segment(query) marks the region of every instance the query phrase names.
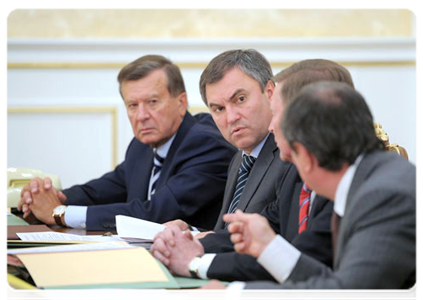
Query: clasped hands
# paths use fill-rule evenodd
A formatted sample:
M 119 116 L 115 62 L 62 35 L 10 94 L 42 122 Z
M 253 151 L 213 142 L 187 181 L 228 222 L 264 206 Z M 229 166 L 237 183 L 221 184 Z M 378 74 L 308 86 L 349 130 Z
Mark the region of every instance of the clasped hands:
M 64 203 L 67 197 L 60 191 L 58 191 L 53 187 L 51 179 L 47 177 L 43 179 L 37 177 L 32 179 L 29 183 L 22 188 L 21 194 L 21 198 L 16 209 L 23 212 L 23 218 L 28 219 L 33 215 L 39 220 L 46 224 L 56 224 L 52 214 L 54 208 Z
M 154 243 L 151 249 L 151 253 L 171 270 L 172 273 L 189 277 L 190 275 L 188 268 L 189 262 L 196 256 L 204 253 L 204 249 L 199 241 L 193 238 L 189 230 L 183 231 L 176 223 L 167 227 L 154 238 Z M 231 240 L 234 244 L 234 248 L 238 253 L 247 254 L 258 257 L 274 238 L 276 234 L 269 225 L 267 219 L 257 214 L 246 214 L 238 210 L 233 214 L 227 214 L 223 216 L 223 221 L 232 223 L 228 226 L 228 230 L 231 234 Z M 192 293 L 188 299 L 193 300 L 197 299 L 206 300 L 223 299 L 226 287 L 216 280 L 212 280 L 208 284 Z
M 178 220 L 167 227 L 154 238 L 154 243 L 151 249 L 152 255 L 166 265 L 173 274 L 189 277 L 191 277 L 188 266 L 193 258 L 204 253 L 204 249 L 201 243 L 197 239 L 193 237 L 187 226 L 185 227 L 182 221 Z M 257 214 L 246 214 L 238 210 L 233 214 L 227 214 L 223 216 L 223 221 L 231 223 L 228 228 L 231 235 L 231 240 L 234 244 L 234 248 L 238 253 L 247 254 L 258 257 L 277 234 L 269 226 L 267 219 Z
M 189 230 L 183 231 L 177 225 L 173 224 L 173 225 L 168 226 L 161 232 L 156 235 L 154 239 L 154 243 L 150 250 L 153 256 L 155 257 L 168 267 L 173 274 L 187 277 L 191 277 L 188 266 L 191 260 L 195 257 L 204 253 L 204 249 L 201 243 L 196 239 L 193 236 Z

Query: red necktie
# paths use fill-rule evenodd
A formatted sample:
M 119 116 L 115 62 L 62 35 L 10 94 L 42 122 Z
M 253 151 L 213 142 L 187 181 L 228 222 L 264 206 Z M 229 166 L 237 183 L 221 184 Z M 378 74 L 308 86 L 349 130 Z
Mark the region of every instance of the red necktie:
M 298 229 L 299 234 L 306 229 L 308 219 L 308 215 L 310 204 L 311 189 L 310 191 L 304 182 L 300 195 L 299 204 L 299 231 Z

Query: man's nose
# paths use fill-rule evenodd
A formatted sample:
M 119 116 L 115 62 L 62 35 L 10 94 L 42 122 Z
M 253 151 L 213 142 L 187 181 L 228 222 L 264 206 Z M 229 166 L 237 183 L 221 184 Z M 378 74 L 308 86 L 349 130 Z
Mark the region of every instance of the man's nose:
M 147 120 L 150 116 L 150 114 L 148 110 L 145 106 L 140 104 L 138 107 L 137 112 L 137 118 L 139 121 L 143 121 Z
M 233 124 L 237 122 L 240 118 L 240 114 L 239 109 L 232 107 L 228 107 L 226 108 L 227 112 L 227 120 L 229 124 Z

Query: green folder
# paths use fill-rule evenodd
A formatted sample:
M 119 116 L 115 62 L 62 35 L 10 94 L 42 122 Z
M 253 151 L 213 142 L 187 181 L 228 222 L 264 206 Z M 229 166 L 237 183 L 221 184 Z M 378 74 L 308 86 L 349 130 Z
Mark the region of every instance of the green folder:
M 15 225 L 30 225 L 27 222 L 20 218 L 12 214 L 11 215 L 7 215 L 7 224 L 8 226 Z

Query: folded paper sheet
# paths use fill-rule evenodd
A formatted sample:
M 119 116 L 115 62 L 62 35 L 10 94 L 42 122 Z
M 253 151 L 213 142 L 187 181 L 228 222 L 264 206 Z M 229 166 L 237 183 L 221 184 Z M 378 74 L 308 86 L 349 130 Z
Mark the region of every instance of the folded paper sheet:
M 148 240 L 152 241 L 156 234 L 164 230 L 165 226 L 161 224 L 131 217 L 120 215 L 116 215 L 116 224 L 118 236 L 123 239 L 131 239 Z
M 146 249 L 142 248 L 133 248 L 129 249 L 93 251 L 52 253 L 18 254 L 18 258 L 23 262 L 38 287 L 48 287 L 74 285 L 85 285 L 146 282 L 165 282 L 169 280 L 156 261 Z M 60 266 L 60 272 L 58 272 L 58 266 Z

